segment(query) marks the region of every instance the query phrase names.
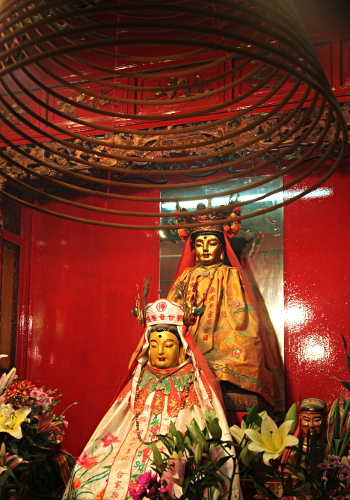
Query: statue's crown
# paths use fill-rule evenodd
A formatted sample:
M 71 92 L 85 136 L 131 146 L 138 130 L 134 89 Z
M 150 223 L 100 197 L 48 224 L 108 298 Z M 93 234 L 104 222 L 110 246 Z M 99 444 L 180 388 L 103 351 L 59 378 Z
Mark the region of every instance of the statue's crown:
M 240 220 L 234 220 L 241 215 L 241 208 L 238 206 L 232 209 L 232 206 L 228 207 L 224 205 L 218 208 L 220 209 L 204 214 L 196 214 L 186 210 L 178 205 L 176 211 L 180 214 L 175 217 L 177 224 L 196 224 L 198 225 L 188 228 L 178 228 L 178 234 L 182 240 L 186 240 L 188 236 L 200 232 L 219 232 L 227 234 L 227 236 L 232 237 L 240 232 L 241 224 Z M 204 210 L 208 207 L 203 203 L 199 203 L 196 210 Z M 200 224 L 204 222 L 208 222 L 212 223 L 204 226 Z M 225 219 L 224 223 L 217 221 L 221 221 Z

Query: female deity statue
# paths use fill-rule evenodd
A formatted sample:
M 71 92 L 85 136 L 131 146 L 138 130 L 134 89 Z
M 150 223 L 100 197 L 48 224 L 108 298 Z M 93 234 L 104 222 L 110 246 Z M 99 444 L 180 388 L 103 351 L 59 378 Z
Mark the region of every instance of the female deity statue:
M 168 433 L 171 421 L 179 431 L 184 432 L 193 418 L 201 425 L 204 421 L 204 411 L 216 410 L 223 433 L 224 439 L 231 439 L 228 426 L 220 400 L 220 389 L 202 355 L 183 325 L 183 311 L 181 307 L 165 299 L 160 299 L 145 308 L 146 327 L 143 345 L 126 380 L 125 384 L 99 425 L 77 462 L 65 494 L 64 499 L 76 499 L 123 500 L 131 498 L 128 491 L 142 474 L 151 469 L 153 442 L 164 452 L 159 435 Z M 237 475 L 234 484 L 233 498 L 240 498 L 239 480 Z
M 216 220 L 227 218 L 227 213 L 219 213 L 194 217 L 189 212 L 181 213 L 182 222 L 199 223 L 211 221 L 211 225 L 194 227 L 188 230 L 190 235 L 177 271 L 177 276 L 167 298 L 184 306 L 185 323 L 216 377 L 222 382 L 223 389 L 231 384 L 239 388 L 237 392 L 252 392 L 261 396 L 270 406 L 280 410 L 283 404 L 282 387 L 283 376 L 282 365 L 278 346 L 274 332 L 266 330 L 256 298 L 239 262 L 232 249 L 222 224 L 217 224 Z M 229 266 L 223 263 L 228 258 Z M 234 233 L 228 226 L 229 232 Z

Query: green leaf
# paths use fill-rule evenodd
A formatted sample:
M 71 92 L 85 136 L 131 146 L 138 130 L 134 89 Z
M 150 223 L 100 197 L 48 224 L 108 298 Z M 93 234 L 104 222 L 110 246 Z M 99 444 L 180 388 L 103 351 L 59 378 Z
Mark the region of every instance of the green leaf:
M 197 309 L 196 310 L 193 314 L 196 316 L 198 316 L 202 315 L 205 310 L 205 307 L 207 306 L 203 306 Z
M 226 456 L 221 458 L 215 463 L 215 464 L 218 469 L 220 469 L 227 461 L 231 459 L 231 457 L 230 456 Z
M 349 374 L 350 372 L 350 354 L 347 349 L 347 342 L 344 336 L 342 334 L 342 338 L 345 352 L 346 356 L 346 360 L 348 369 Z
M 173 440 L 169 439 L 167 436 L 159 435 L 158 437 L 161 442 L 165 445 L 169 452 L 170 453 L 172 453 L 173 452 L 174 444 Z
M 335 376 L 333 376 L 329 377 L 332 378 L 340 382 L 346 389 L 350 391 L 350 382 L 344 381 Z
M 350 399 L 348 400 L 347 400 L 345 405 L 344 406 L 344 410 L 343 415 L 340 426 L 340 431 L 342 430 L 345 425 L 346 421 L 348 417 L 348 415 L 350 411 Z
M 339 403 L 337 399 L 334 403 L 334 407 L 332 407 L 333 427 L 332 435 L 331 439 L 334 440 L 338 439 L 340 435 L 340 416 Z

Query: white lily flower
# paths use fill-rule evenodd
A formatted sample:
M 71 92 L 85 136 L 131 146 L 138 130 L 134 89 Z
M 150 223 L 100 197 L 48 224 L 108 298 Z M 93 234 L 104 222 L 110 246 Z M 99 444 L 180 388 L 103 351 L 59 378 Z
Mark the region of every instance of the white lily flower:
M 261 433 L 260 433 L 253 429 L 246 429 L 244 432 L 252 442 L 248 444 L 248 449 L 255 452 L 263 452 L 263 460 L 266 465 L 270 465 L 269 461 L 272 459 L 276 459 L 280 457 L 286 447 L 298 445 L 298 438 L 288 434 L 293 422 L 292 420 L 284 421 L 279 428 L 270 416 L 263 416 L 261 428 Z
M 25 417 L 31 412 L 31 408 L 27 407 L 20 408 L 16 410 L 9 404 L 0 404 L 0 432 L 6 432 L 11 435 L 17 439 L 22 438 L 22 433 L 21 424 L 26 421 L 31 421 Z

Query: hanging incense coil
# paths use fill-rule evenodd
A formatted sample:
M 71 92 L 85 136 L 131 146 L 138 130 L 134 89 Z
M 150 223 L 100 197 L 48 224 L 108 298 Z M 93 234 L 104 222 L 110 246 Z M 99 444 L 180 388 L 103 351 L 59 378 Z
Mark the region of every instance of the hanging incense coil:
M 176 225 L 154 225 L 154 218 L 165 215 L 136 209 L 138 202 L 176 201 L 170 196 L 153 196 L 150 191 L 160 184 L 162 190 L 181 189 L 178 202 L 198 199 L 198 195 L 189 197 L 189 189 L 227 182 L 227 189 L 204 196 L 207 200 L 224 194 L 238 200 L 243 189 L 232 181 L 248 176 L 252 177 L 250 189 L 268 185 L 270 181 L 287 173 L 292 180 L 282 188 L 270 190 L 238 204 L 243 207 L 242 220 L 273 209 L 251 210 L 250 205 L 283 189 L 302 185 L 302 181 L 322 165 L 328 166 L 321 179 L 273 208 L 292 202 L 318 187 L 335 171 L 345 154 L 347 141 L 346 123 L 306 32 L 294 7 L 288 0 L 218 0 L 214 2 L 179 0 L 168 1 L 98 0 L 43 0 L 39 2 L 4 0 L 0 10 L 2 63 L 0 73 L 0 139 L 4 146 L 0 151 L 0 177 L 3 181 L 1 193 L 30 207 L 69 219 L 93 224 L 140 229 L 174 229 Z M 81 218 L 71 216 L 66 208 L 56 211 L 45 208 L 45 200 L 81 208 L 84 214 Z M 117 210 L 109 203 L 114 199 L 135 202 L 135 211 Z M 90 195 L 103 201 L 103 207 L 73 200 Z M 126 224 L 122 222 L 124 216 L 142 217 L 140 224 Z M 293 159 L 278 171 L 270 166 L 288 157 Z M 306 162 L 318 151 L 318 159 L 310 165 Z M 297 147 L 303 149 L 300 157 L 293 157 Z M 97 212 L 103 212 L 107 219 L 102 221 Z M 217 210 L 210 208 L 197 213 L 207 213 Z M 8 190 L 9 180 L 16 191 Z M 216 170 L 216 176 L 206 176 Z

